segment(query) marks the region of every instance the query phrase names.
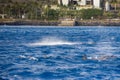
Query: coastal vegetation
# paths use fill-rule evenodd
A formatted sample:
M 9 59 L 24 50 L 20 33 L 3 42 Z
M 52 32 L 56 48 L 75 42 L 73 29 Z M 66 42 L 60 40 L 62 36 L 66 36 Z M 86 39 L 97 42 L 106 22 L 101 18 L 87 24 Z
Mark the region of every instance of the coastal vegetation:
M 80 11 L 81 13 L 81 18 L 86 19 L 99 18 L 103 15 L 103 11 L 98 9 L 84 9 Z
M 79 10 L 69 9 L 65 6 L 62 6 L 58 5 L 57 0 L 26 0 L 28 1 L 22 0 L 0 0 L 0 14 L 3 15 L 4 15 L 4 17 L 0 16 L 1 19 L 21 19 L 38 20 L 42 20 L 40 21 L 47 20 L 58 20 L 62 18 L 77 18 L 78 20 L 85 19 L 92 19 L 96 18 L 94 19 L 115 18 L 119 18 L 120 16 L 120 11 L 119 7 L 114 7 L 114 9 L 113 10 L 108 12 L 104 11 L 104 9 L 85 9 Z M 111 4 L 113 5 L 118 4 L 120 3 L 119 0 L 118 1 L 116 0 L 111 0 Z M 53 9 L 52 6 L 55 6 Z M 70 5 L 68 6 L 72 6 L 74 5 Z M 54 9 L 55 8 L 57 9 Z

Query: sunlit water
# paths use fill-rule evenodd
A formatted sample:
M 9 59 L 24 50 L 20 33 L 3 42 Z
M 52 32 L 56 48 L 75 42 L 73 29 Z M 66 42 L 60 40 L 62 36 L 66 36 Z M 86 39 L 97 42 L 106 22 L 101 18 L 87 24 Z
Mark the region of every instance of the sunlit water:
M 24 27 L 25 26 L 20 26 L 14 27 L 10 26 L 4 27 L 6 26 L 0 26 L 0 80 L 120 80 L 120 27 L 61 27 L 39 27 L 35 28 L 33 25 L 32 27 L 28 26 Z

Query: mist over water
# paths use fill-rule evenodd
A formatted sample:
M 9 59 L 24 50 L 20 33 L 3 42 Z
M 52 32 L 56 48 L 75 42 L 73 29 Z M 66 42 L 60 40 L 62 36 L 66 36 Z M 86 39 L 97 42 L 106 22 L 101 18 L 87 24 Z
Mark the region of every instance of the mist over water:
M 92 27 L 94 28 L 88 27 L 74 27 L 70 28 L 64 27 L 66 28 L 50 27 L 41 27 L 33 28 L 35 27 L 28 28 L 23 26 L 21 27 L 2 27 L 1 25 L 0 30 L 0 80 L 120 80 L 120 28 L 118 27 Z

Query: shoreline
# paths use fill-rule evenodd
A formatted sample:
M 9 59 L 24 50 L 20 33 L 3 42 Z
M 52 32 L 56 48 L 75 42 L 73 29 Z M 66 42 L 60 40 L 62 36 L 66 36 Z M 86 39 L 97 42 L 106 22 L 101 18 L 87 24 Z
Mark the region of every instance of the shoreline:
M 33 20 L 2 20 L 4 21 L 0 20 L 0 25 L 14 25 L 12 26 L 16 25 L 14 26 L 19 25 L 25 25 L 28 26 L 26 25 L 37 26 L 59 26 L 60 22 L 61 21 L 47 21 Z M 80 21 L 76 20 L 74 26 L 120 26 L 120 19 L 107 19 L 103 20 L 78 20 Z M 68 24 L 67 26 L 72 26 Z
M 102 20 L 86 20 L 80 21 L 79 20 L 78 25 L 88 26 L 86 25 L 95 26 L 120 26 L 120 19 L 106 19 Z

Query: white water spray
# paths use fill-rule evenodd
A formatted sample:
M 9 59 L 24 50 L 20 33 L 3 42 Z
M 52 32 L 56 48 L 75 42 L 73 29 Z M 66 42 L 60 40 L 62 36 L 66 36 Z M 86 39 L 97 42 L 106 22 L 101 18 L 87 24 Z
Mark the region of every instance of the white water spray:
M 30 46 L 50 46 L 63 45 L 74 45 L 78 43 L 66 41 L 62 39 L 55 37 L 46 37 L 44 38 L 39 41 L 32 43 L 27 44 Z

